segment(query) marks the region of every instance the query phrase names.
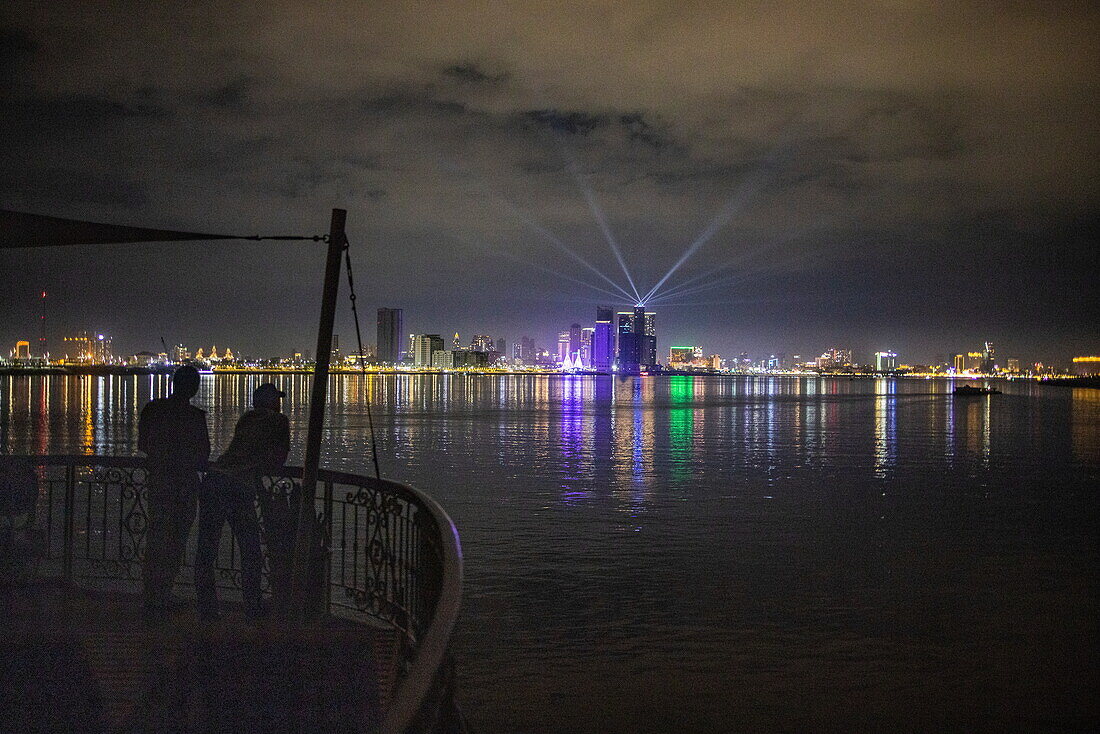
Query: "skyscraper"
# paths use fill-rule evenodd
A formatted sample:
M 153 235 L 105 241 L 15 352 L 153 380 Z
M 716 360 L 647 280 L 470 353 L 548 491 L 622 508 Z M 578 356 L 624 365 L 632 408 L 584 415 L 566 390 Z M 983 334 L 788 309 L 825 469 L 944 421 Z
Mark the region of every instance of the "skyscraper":
M 559 332 L 557 348 L 557 358 L 558 362 L 563 363 L 570 357 L 570 330 L 564 330 Z
M 396 364 L 402 360 L 402 341 L 404 332 L 403 315 L 403 310 L 398 308 L 382 308 L 377 309 L 377 360 L 383 363 Z
M 415 340 L 414 365 L 418 367 L 433 367 L 433 356 L 435 352 L 443 350 L 444 345 L 443 338 L 437 334 L 428 334 L 426 335 L 418 335 Z
M 619 339 L 617 355 L 619 371 L 628 374 L 650 369 L 657 365 L 656 351 L 657 347 L 654 312 L 645 312 L 644 306 L 637 306 L 630 312 L 618 312 L 618 331 Z
M 471 342 L 471 351 L 480 352 L 486 352 L 493 351 L 494 344 L 492 338 L 486 335 L 479 334 L 474 336 Z
M 896 371 L 896 366 L 897 354 L 891 351 L 875 352 L 875 364 L 876 372 L 882 373 Z
M 599 307 L 597 309 L 596 320 L 593 337 L 592 354 L 592 367 L 601 372 L 610 372 L 615 354 L 615 335 L 612 323 L 614 316 L 612 309 Z
M 570 324 L 569 333 L 569 356 L 575 359 L 581 348 L 581 326 L 577 323 Z
M 655 312 L 647 312 L 644 312 L 644 326 L 640 331 L 642 335 L 639 342 L 639 363 L 642 368 L 647 370 L 655 368 L 658 364 L 657 355 L 657 341 L 655 321 Z
M 995 369 L 995 348 L 991 341 L 984 342 L 981 361 L 981 372 L 988 374 L 992 374 Z
M 581 329 L 580 342 L 580 348 L 578 351 L 580 361 L 583 367 L 588 368 L 592 367 L 592 360 L 594 337 L 594 328 L 590 327 L 585 327 Z
M 532 364 L 535 362 L 536 352 L 536 347 L 534 339 L 527 336 L 523 336 L 520 341 L 521 346 L 520 357 L 527 364 Z

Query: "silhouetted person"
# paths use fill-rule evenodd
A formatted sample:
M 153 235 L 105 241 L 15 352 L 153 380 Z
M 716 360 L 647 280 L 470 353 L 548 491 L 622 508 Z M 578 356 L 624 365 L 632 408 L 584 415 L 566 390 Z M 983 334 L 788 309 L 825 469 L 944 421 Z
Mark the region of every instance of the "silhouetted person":
M 147 455 L 147 504 L 149 521 L 143 570 L 144 608 L 147 616 L 154 618 L 170 612 L 180 604 L 171 596 L 171 588 L 181 565 L 188 535 L 194 519 L 200 481 L 198 472 L 205 467 L 210 451 L 210 440 L 204 411 L 190 404 L 199 387 L 199 373 L 193 366 L 181 366 L 173 373 L 171 396 L 150 401 L 141 412 L 138 428 L 138 448 Z
M 260 528 L 255 509 L 256 494 L 262 490 L 262 476 L 283 467 L 289 451 L 289 420 L 280 411 L 280 399 L 286 395 L 273 384 L 264 382 L 253 393 L 253 408 L 239 419 L 229 446 L 219 459 L 213 464 L 202 489 L 195 577 L 200 615 L 206 618 L 218 617 L 214 566 L 223 526 L 228 522 L 240 548 L 242 568 L 242 589 L 247 614 L 256 618 L 266 613 L 261 600 L 262 557 L 260 547 Z M 272 554 L 271 563 L 274 568 L 279 560 Z M 269 537 L 269 552 L 273 545 Z

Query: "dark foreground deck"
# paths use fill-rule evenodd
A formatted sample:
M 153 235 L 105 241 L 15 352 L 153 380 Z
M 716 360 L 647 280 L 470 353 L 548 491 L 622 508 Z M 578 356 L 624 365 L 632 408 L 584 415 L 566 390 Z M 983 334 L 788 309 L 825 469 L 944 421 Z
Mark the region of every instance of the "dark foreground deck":
M 323 585 L 313 607 L 320 612 L 313 622 L 291 625 L 277 619 L 247 621 L 239 604 L 239 553 L 226 532 L 218 564 L 224 617 L 214 622 L 200 621 L 192 607 L 157 625 L 144 620 L 139 592 L 146 526 L 144 467 L 141 459 L 101 457 L 17 457 L 34 468 L 39 501 L 28 522 L 34 558 L 8 554 L 0 586 L 0 732 L 383 732 L 387 734 L 461 731 L 464 725 L 452 698 L 453 666 L 447 649 L 461 589 L 461 555 L 452 523 L 431 499 L 404 485 L 323 470 L 324 495 L 316 505 L 326 544 Z M 283 476 L 269 478 L 270 491 L 293 496 L 301 469 L 288 468 Z M 190 569 L 186 565 L 176 584 L 183 595 L 192 594 Z
M 140 597 L 129 594 L 85 591 L 50 582 L 4 589 L 0 641 L 0 726 L 4 732 L 57 731 L 112 732 L 225 731 L 377 731 L 396 683 L 398 638 L 395 632 L 328 617 L 288 634 L 273 622 L 249 623 L 237 609 L 229 608 L 221 621 L 201 622 L 190 609 L 161 624 L 146 624 L 140 614 Z

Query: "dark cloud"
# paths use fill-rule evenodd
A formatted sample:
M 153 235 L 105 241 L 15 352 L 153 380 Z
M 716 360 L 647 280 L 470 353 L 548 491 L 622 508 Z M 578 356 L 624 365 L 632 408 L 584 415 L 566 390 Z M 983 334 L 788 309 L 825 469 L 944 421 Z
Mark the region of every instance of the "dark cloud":
M 460 82 L 476 85 L 486 85 L 493 86 L 498 85 L 508 80 L 509 74 L 505 72 L 488 73 L 479 64 L 466 62 L 445 67 L 443 71 L 444 76 L 451 78 Z
M 700 341 L 715 350 L 811 350 L 832 341 L 882 339 L 927 353 L 960 348 L 950 326 L 962 318 L 973 336 L 1012 343 L 1011 323 L 1019 324 L 1020 350 L 1054 357 L 1093 337 L 1098 305 L 1077 275 L 1095 250 L 1100 151 L 1095 115 L 1098 11 L 1088 5 L 942 4 L 920 0 L 799 6 L 795 11 L 737 2 L 653 2 L 549 3 L 508 8 L 493 4 L 332 3 L 305 10 L 297 3 L 228 4 L 8 3 L 0 21 L 0 62 L 10 82 L 0 89 L 0 116 L 5 134 L 0 204 L 104 220 L 262 231 L 323 229 L 331 206 L 345 206 L 367 249 L 374 299 L 408 308 L 409 328 L 444 332 L 484 330 L 549 339 L 559 324 L 587 318 L 595 291 L 521 263 L 528 262 L 598 285 L 602 282 L 539 232 L 549 232 L 613 279 L 624 280 L 588 204 L 598 203 L 640 285 L 656 283 L 700 232 L 721 225 L 669 284 L 724 266 L 765 269 L 706 295 L 738 306 L 662 307 L 667 338 Z M 161 309 L 163 323 L 201 342 L 236 343 L 247 351 L 301 346 L 313 325 L 294 296 L 312 300 L 317 272 L 302 248 L 281 250 L 276 259 L 240 248 L 180 261 L 192 283 L 167 289 L 179 300 L 173 308 L 146 294 L 139 304 L 129 283 L 159 272 L 155 257 L 128 258 L 122 250 L 82 261 L 69 298 L 80 304 L 95 282 L 100 322 L 86 325 L 74 304 L 71 327 L 109 328 L 138 348 L 148 346 L 147 322 Z M 0 338 L 11 342 L 29 327 L 18 292 L 58 278 L 39 254 L 4 253 L 0 288 L 10 293 Z M 252 315 L 257 298 L 271 305 L 271 316 L 242 322 L 209 314 Z M 522 257 L 496 259 L 494 247 Z M 455 245 L 455 234 L 478 248 Z

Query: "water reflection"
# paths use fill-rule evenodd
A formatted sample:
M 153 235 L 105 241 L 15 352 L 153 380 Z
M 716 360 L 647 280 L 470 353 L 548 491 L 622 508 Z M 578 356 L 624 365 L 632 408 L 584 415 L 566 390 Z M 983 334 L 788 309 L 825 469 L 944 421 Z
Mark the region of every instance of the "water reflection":
M 895 466 L 897 457 L 897 441 L 896 426 L 897 414 L 896 381 L 892 379 L 880 379 L 875 381 L 875 447 L 874 454 L 875 476 L 881 479 L 886 477 L 888 470 Z

